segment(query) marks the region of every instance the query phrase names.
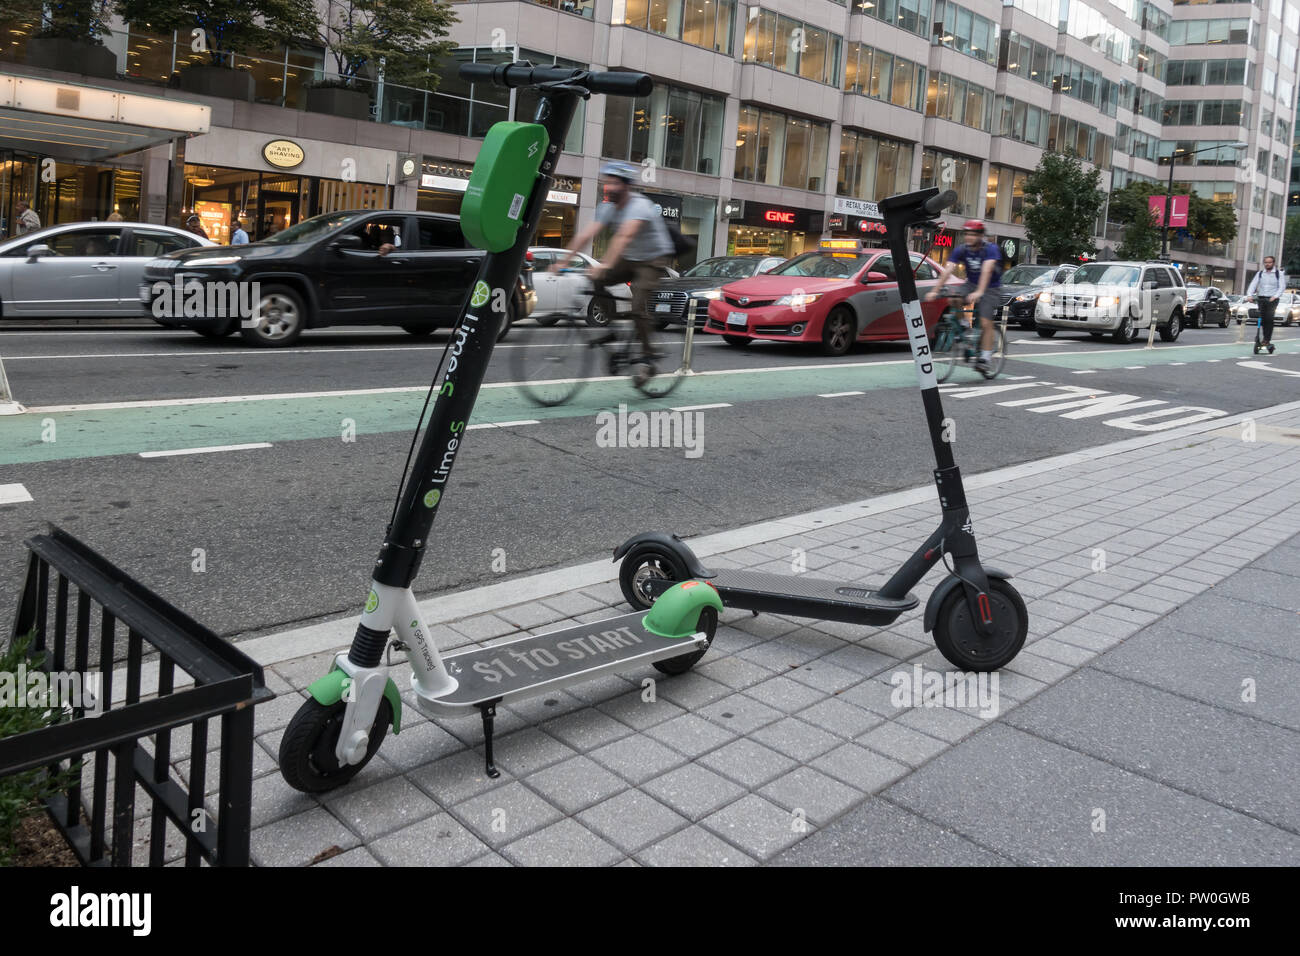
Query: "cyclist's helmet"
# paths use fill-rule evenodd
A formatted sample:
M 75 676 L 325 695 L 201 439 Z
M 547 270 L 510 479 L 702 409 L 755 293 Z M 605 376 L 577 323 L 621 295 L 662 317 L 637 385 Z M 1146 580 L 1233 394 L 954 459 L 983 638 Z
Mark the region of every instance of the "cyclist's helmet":
M 634 182 L 638 177 L 636 169 L 629 164 L 620 162 L 606 162 L 600 169 L 599 173 L 600 177 L 616 178 L 628 183 Z
M 983 221 L 972 219 L 966 221 L 963 226 L 963 231 L 977 233 L 983 235 L 986 230 Z

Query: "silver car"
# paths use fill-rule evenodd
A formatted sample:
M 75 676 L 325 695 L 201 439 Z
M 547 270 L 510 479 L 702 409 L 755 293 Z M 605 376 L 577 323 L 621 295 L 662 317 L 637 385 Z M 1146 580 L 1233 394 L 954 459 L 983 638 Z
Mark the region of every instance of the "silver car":
M 186 231 L 165 225 L 130 222 L 88 222 L 53 226 L 0 243 L 0 318 L 134 317 L 144 315 L 139 292 L 145 264 L 168 253 L 215 243 Z

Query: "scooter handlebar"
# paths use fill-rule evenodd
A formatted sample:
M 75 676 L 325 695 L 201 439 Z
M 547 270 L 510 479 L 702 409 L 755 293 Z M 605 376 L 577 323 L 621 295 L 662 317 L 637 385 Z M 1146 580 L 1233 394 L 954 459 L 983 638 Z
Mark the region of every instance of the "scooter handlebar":
M 949 189 L 933 197 L 922 205 L 927 218 L 937 216 L 958 200 L 958 195 L 955 190 Z
M 488 82 L 508 88 L 528 87 L 557 82 L 567 82 L 586 89 L 593 93 L 633 97 L 647 96 L 653 89 L 653 79 L 646 73 L 619 71 L 591 71 L 550 66 L 535 67 L 525 63 L 491 64 L 472 63 L 460 65 L 459 78 L 471 81 Z

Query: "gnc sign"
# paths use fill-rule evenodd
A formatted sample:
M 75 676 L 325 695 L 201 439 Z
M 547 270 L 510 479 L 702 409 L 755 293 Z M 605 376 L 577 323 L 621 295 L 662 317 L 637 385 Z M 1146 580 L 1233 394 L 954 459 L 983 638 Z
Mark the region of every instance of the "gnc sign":
M 791 211 L 769 209 L 764 212 L 764 219 L 769 222 L 787 224 L 793 224 L 795 220 L 795 213 Z

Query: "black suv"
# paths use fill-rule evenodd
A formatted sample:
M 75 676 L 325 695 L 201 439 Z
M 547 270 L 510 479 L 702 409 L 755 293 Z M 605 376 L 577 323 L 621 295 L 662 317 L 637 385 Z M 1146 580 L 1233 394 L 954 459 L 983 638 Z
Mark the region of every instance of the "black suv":
M 456 324 L 478 273 L 485 252 L 467 247 L 457 216 L 414 211 L 356 210 L 330 213 L 311 218 L 256 243 L 225 247 L 206 247 L 168 255 L 147 264 L 138 293 L 146 311 L 163 326 L 188 328 L 208 337 L 222 337 L 238 330 L 250 344 L 273 347 L 290 345 L 306 329 L 335 325 L 399 326 L 417 337 Z M 527 265 L 509 301 L 501 338 L 513 322 L 528 316 L 536 302 Z

